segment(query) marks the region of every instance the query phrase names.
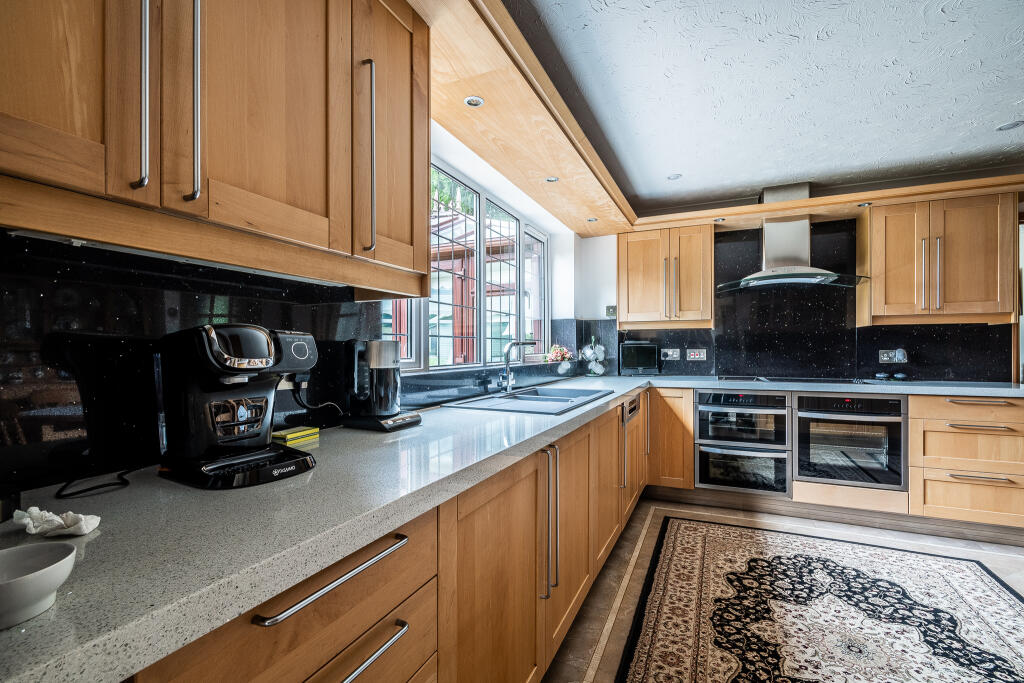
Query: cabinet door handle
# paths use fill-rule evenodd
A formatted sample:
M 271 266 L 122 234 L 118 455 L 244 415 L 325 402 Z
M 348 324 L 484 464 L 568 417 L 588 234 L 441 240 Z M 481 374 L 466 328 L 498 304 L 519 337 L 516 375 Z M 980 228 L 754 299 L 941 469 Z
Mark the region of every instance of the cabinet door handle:
M 952 473 L 947 473 L 947 476 L 951 478 L 993 481 L 1013 483 L 1012 479 L 1005 477 L 982 476 L 978 475 L 972 475 Z
M 551 586 L 556 588 L 559 584 L 560 558 L 560 522 L 561 518 L 560 511 L 560 450 L 557 444 L 554 444 L 550 447 L 554 449 L 555 473 L 555 540 L 554 563 L 554 579 Z
M 646 432 L 645 439 L 645 449 L 646 451 L 645 456 L 649 456 L 650 452 L 650 422 L 651 418 L 650 411 L 650 390 L 645 391 L 645 402 L 646 406 L 645 419 L 645 428 Z
M 927 306 L 926 297 L 926 280 L 927 266 L 926 261 L 927 243 L 927 239 L 922 239 L 921 244 L 921 302 L 920 306 L 921 310 L 926 310 Z
M 947 398 L 946 401 L 950 403 L 961 405 L 1004 405 L 1009 406 L 1014 404 L 1010 401 L 1002 400 L 969 399 L 961 399 Z
M 370 198 L 371 208 L 371 240 L 369 245 L 364 247 L 363 252 L 375 251 L 377 236 L 377 209 L 376 192 L 377 188 L 376 121 L 376 92 L 375 61 L 371 58 L 366 58 L 362 63 L 370 66 L 370 130 L 371 176 Z
M 267 617 L 257 615 L 253 617 L 252 623 L 259 626 L 266 627 L 277 625 L 307 606 L 356 576 L 408 543 L 410 538 L 403 534 L 397 533 L 393 536 L 396 542 L 384 550 L 312 594 L 276 615 Z
M 201 35 L 201 0 L 193 0 L 193 192 L 182 196 L 184 201 L 195 201 L 200 197 L 201 189 Z
M 679 313 L 678 308 L 678 299 L 677 301 L 678 290 L 679 272 L 678 257 L 674 257 L 673 275 L 672 282 L 672 317 L 678 317 Z
M 1011 427 L 1002 425 L 992 425 L 970 424 L 946 423 L 947 427 L 962 429 L 977 429 L 992 430 L 1013 431 Z
M 343 680 L 343 683 L 351 683 L 380 657 L 402 637 L 409 629 L 409 624 L 401 619 L 396 619 L 394 625 L 400 629 L 393 635 L 377 650 L 372 654 L 350 674 Z
M 619 487 L 621 490 L 627 488 L 628 482 L 628 428 L 629 420 L 623 420 L 621 425 L 623 436 L 622 440 L 623 452 L 623 456 L 622 460 L 623 464 L 622 475 L 622 483 Z
M 150 88 L 149 77 L 150 52 L 149 45 L 149 0 L 140 0 L 141 22 L 140 51 L 140 177 L 129 184 L 132 189 L 140 189 L 146 187 L 149 181 L 149 92 Z
M 941 237 L 936 237 L 936 309 L 942 309 L 942 296 L 941 292 L 942 274 L 941 269 L 942 265 L 941 246 Z
M 547 524 L 546 528 L 547 536 L 547 550 L 546 589 L 545 593 L 540 595 L 539 598 L 545 600 L 551 598 L 552 578 L 552 504 L 551 506 L 553 456 L 550 449 L 545 448 L 541 450 L 547 455 L 547 495 L 546 499 L 547 515 Z
M 663 306 L 666 318 L 670 317 L 668 306 L 668 289 L 669 285 L 668 276 L 668 258 L 665 258 L 663 264 Z

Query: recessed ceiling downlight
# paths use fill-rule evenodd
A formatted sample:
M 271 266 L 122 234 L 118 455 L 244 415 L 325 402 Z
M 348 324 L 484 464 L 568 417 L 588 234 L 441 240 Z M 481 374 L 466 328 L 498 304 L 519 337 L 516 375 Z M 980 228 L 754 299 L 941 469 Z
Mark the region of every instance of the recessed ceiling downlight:
M 545 179 L 547 183 L 554 183 L 559 181 L 559 177 L 554 176 L 550 176 Z
M 872 205 L 872 202 L 862 202 L 857 204 L 858 207 L 868 207 Z
M 996 131 L 1006 131 L 1011 130 L 1024 125 L 1024 120 L 1015 120 L 997 127 Z
M 475 108 L 481 107 L 485 102 L 483 98 L 475 95 L 472 95 L 465 98 L 464 102 L 467 106 Z
M 681 179 L 682 175 L 678 173 L 674 173 L 667 176 L 667 180 L 673 181 Z
M 713 221 L 717 223 L 720 223 L 725 221 L 725 218 L 724 218 L 718 217 L 720 218 L 714 218 Z
M 587 222 L 590 223 L 594 223 L 598 221 L 598 219 L 594 217 L 590 217 L 592 218 L 587 218 Z

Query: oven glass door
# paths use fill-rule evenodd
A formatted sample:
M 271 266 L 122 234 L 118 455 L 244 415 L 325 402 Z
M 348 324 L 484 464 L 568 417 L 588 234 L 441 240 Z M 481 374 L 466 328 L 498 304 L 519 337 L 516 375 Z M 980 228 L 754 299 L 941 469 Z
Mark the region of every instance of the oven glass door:
M 788 412 L 786 408 L 738 408 L 701 405 L 698 409 L 698 440 L 728 445 L 759 446 L 786 448 L 789 444 L 787 433 Z
M 903 418 L 899 417 L 882 417 L 816 414 L 812 416 L 798 414 L 798 425 L 795 478 L 801 480 L 900 489 L 904 488 Z
M 697 487 L 724 488 L 787 494 L 789 487 L 788 477 L 789 473 L 788 451 L 763 451 L 721 448 L 697 444 Z

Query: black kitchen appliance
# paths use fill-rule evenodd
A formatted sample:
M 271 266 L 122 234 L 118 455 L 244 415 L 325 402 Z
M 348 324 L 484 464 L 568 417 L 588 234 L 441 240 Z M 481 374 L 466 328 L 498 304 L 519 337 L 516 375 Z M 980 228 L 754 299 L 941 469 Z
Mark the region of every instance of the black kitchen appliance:
M 695 455 L 696 487 L 789 495 L 790 489 L 790 411 L 788 394 L 752 391 L 701 391 L 697 393 Z
M 646 375 L 659 373 L 659 353 L 657 344 L 648 342 L 628 341 L 619 344 L 619 375 Z
M 201 488 L 218 489 L 255 485 L 298 474 L 315 467 L 315 461 L 309 454 L 271 441 L 275 393 L 282 376 L 308 372 L 317 362 L 316 346 L 311 336 L 302 332 L 271 331 L 255 325 L 219 324 L 187 329 L 165 336 L 160 343 L 167 451 L 161 461 L 160 475 Z
M 902 396 L 870 395 L 803 394 L 797 396 L 793 479 L 802 481 L 906 491 L 907 487 L 907 398 Z
M 337 406 L 333 410 L 321 411 L 320 426 L 331 426 L 339 424 L 349 427 L 389 432 L 417 425 L 422 421 L 418 412 L 402 413 L 400 407 L 400 392 L 401 388 L 399 342 L 392 340 L 347 340 L 338 342 L 321 342 L 323 362 L 314 369 L 309 388 L 310 402 L 322 406 Z

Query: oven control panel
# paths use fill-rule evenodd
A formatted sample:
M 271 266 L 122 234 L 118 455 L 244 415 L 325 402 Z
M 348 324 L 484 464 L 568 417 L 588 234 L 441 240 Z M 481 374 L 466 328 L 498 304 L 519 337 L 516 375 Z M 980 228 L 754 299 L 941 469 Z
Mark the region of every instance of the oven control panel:
M 838 395 L 836 396 L 798 396 L 798 411 L 819 412 L 850 413 L 881 415 L 903 415 L 905 403 L 903 398 L 890 398 L 847 396 Z

